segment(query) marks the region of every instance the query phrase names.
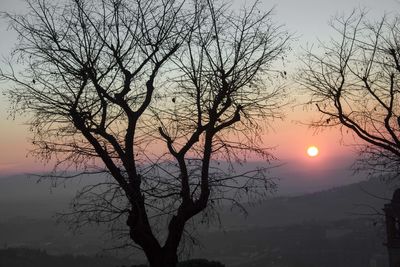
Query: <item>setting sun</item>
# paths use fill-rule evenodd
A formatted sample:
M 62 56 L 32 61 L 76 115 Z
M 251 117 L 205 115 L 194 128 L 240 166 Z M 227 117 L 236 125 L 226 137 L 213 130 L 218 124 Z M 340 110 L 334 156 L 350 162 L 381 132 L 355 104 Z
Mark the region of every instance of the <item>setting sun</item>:
M 307 153 L 310 157 L 316 157 L 319 153 L 319 149 L 315 146 L 310 146 L 309 148 L 308 146 Z

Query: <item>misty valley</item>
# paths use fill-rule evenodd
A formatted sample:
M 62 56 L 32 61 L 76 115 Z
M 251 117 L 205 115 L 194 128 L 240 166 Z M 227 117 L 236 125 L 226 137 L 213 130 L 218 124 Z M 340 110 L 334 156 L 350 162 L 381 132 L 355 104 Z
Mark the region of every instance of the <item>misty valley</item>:
M 383 215 L 376 214 L 391 197 L 391 187 L 376 179 L 370 180 L 311 193 L 272 197 L 262 202 L 247 206 L 248 214 L 243 216 L 237 210 L 226 207 L 220 211 L 220 221 L 209 225 L 202 225 L 196 232 L 198 246 L 190 248 L 180 255 L 181 259 L 205 259 L 218 262 L 228 267 L 262 267 L 266 266 L 285 267 L 332 267 L 336 266 L 349 267 L 380 267 L 387 266 L 387 250 L 384 244 L 386 240 Z M 93 266 L 110 267 L 139 265 L 147 263 L 143 255 L 139 250 L 133 252 L 128 249 L 112 249 L 118 245 L 118 240 L 109 239 L 106 226 L 91 225 L 74 232 L 62 223 L 56 221 L 55 213 L 66 208 L 74 193 L 81 183 L 70 183 L 51 189 L 50 184 L 45 181 L 36 184 L 36 179 L 22 176 L 0 178 L 0 266 L 5 267 L 44 266 Z

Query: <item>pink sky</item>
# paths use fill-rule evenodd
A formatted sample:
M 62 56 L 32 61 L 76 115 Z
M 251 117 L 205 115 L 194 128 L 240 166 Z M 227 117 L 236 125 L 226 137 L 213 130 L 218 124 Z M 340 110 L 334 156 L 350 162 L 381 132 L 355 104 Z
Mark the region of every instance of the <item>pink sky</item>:
M 317 164 L 319 168 L 331 167 L 332 163 L 332 159 L 339 157 L 352 157 L 353 153 L 353 148 L 342 144 L 342 139 L 347 139 L 345 143 L 350 144 L 354 141 L 348 136 L 343 138 L 338 129 L 327 129 L 321 132 L 316 133 L 314 129 L 310 128 L 306 125 L 299 123 L 299 119 L 304 123 L 310 122 L 312 118 L 318 115 L 313 112 L 300 111 L 288 109 L 287 118 L 282 121 L 276 121 L 272 123 L 273 129 L 265 133 L 263 137 L 265 147 L 274 147 L 272 153 L 282 162 L 292 162 L 286 167 L 293 169 L 295 165 L 310 168 L 315 168 Z M 32 148 L 29 141 L 30 133 L 21 118 L 16 120 L 0 120 L 1 133 L 0 152 L 0 176 L 10 174 L 41 171 L 52 168 L 51 164 L 45 165 L 28 154 L 30 148 Z M 309 145 L 315 145 L 320 149 L 320 153 L 318 157 L 314 158 L 307 157 L 306 150 Z
M 351 147 L 341 145 L 342 136 L 338 130 L 326 130 L 315 135 L 315 130 L 294 121 L 310 122 L 316 115 L 313 111 L 306 112 L 299 106 L 293 110 L 288 108 L 286 113 L 287 117 L 284 122 L 278 121 L 273 123 L 274 130 L 264 134 L 265 146 L 277 148 L 272 152 L 283 161 L 296 162 L 305 166 L 327 166 L 332 165 L 332 159 L 339 157 L 353 157 L 353 152 Z M 370 11 L 371 18 L 379 18 L 385 13 L 399 8 L 399 3 L 394 0 L 340 0 L 336 1 L 326 0 L 306 0 L 302 1 L 292 0 L 282 0 L 280 1 L 261 1 L 266 9 L 275 5 L 275 18 L 278 23 L 284 23 L 287 29 L 295 33 L 298 39 L 294 44 L 294 51 L 288 69 L 289 75 L 295 71 L 297 59 L 295 53 L 301 52 L 301 47 L 314 42 L 317 38 L 326 39 L 332 32 L 327 23 L 330 17 L 342 12 L 349 12 L 352 8 L 365 7 Z M 30 147 L 29 140 L 29 132 L 23 124 L 23 118 L 18 118 L 14 121 L 7 119 L 7 102 L 0 94 L 0 175 L 41 170 L 52 166 L 43 167 L 42 163 L 38 162 L 27 154 Z M 0 45 L 1 56 L 7 56 L 15 41 L 15 34 L 6 30 L 6 22 L 0 19 L 0 34 L 2 38 Z M 2 0 L 1 11 L 18 11 L 23 10 L 25 5 L 23 1 L 7 0 Z M 312 159 L 306 156 L 306 150 L 309 145 L 315 145 L 320 148 L 320 156 Z M 353 142 L 352 138 L 348 136 L 345 143 L 349 144 Z M 297 99 L 301 99 L 293 89 L 292 96 Z M 0 83 L 0 90 L 5 89 L 7 85 Z

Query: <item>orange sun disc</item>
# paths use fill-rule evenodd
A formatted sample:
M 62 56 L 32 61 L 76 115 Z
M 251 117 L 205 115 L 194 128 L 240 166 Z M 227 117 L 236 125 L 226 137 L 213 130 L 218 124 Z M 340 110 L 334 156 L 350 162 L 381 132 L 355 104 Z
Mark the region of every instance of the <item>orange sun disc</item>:
M 315 146 L 310 146 L 309 148 L 308 146 L 307 153 L 310 157 L 316 157 L 319 153 L 319 149 Z

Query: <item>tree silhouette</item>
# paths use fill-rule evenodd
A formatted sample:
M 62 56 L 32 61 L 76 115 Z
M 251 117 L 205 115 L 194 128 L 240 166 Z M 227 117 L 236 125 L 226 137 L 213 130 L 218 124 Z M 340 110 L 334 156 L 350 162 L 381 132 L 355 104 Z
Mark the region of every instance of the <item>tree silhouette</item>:
M 352 132 L 363 141 L 359 146 L 361 155 L 356 168 L 369 168 L 372 173 L 376 173 L 388 178 L 395 178 L 399 175 L 400 145 L 400 104 L 399 100 L 400 56 L 400 26 L 398 16 L 392 19 L 386 16 L 376 23 L 369 22 L 364 11 L 355 11 L 349 16 L 338 17 L 331 23 L 337 34 L 328 44 L 320 43 L 320 46 L 313 50 L 309 49 L 303 60 L 304 65 L 299 76 L 300 81 L 312 96 L 309 104 L 315 104 L 323 117 L 313 125 L 325 127 L 339 126 L 344 130 Z
M 65 215 L 68 221 L 77 226 L 93 223 L 108 223 L 113 227 L 125 221 L 125 228 L 113 228 L 117 237 L 128 236 L 147 256 L 150 266 L 176 267 L 178 249 L 188 221 L 201 212 L 204 220 L 210 217 L 215 206 L 229 200 L 239 205 L 240 196 L 257 197 L 274 188 L 274 182 L 267 175 L 267 168 L 259 168 L 241 173 L 235 172 L 233 161 L 241 162 L 255 155 L 270 159 L 269 151 L 261 146 L 260 134 L 267 120 L 283 117 L 279 107 L 283 104 L 284 90 L 271 82 L 272 63 L 285 56 L 289 34 L 271 22 L 271 12 L 260 12 L 256 4 L 239 12 L 234 12 L 227 6 L 210 0 L 187 2 L 172 0 L 129 1 L 121 0 L 72 0 L 63 5 L 44 0 L 29 1 L 30 12 L 25 16 L 6 14 L 11 26 L 19 35 L 19 41 L 14 53 L 17 60 L 9 64 L 9 71 L 2 70 L 0 76 L 2 80 L 13 82 L 14 87 L 7 92 L 15 111 L 30 114 L 28 123 L 33 134 L 34 156 L 56 163 L 51 177 L 58 178 L 76 177 L 85 174 L 107 173 L 107 180 L 84 187 L 72 203 L 70 212 Z M 72 167 L 82 171 L 78 173 L 59 172 Z

